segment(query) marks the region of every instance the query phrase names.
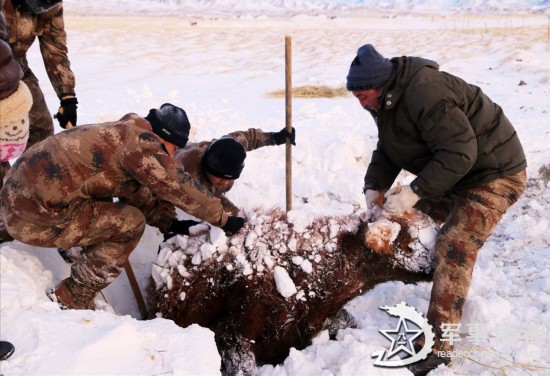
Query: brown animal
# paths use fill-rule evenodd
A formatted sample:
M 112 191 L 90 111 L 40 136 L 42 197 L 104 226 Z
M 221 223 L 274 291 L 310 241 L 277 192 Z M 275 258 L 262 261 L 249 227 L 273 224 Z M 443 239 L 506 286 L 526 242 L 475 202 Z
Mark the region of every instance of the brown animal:
M 433 253 L 429 244 L 438 228 L 429 218 L 418 212 L 390 219 L 380 216 L 375 222 L 367 223 L 365 213 L 344 217 L 321 217 L 309 222 L 300 217 L 289 218 L 282 211 L 274 210 L 267 213 L 253 212 L 247 214 L 247 225 L 237 234 L 228 238 L 215 228 L 209 230 L 204 224 L 194 227 L 195 236 L 178 236 L 168 241 L 160 252 L 153 271 L 156 287 L 153 297 L 157 315 L 174 321 L 182 328 L 195 323 L 213 330 L 222 358 L 224 374 L 255 375 L 258 365 L 281 363 L 288 355 L 291 347 L 303 350 L 323 328 L 351 322 L 342 310 L 346 302 L 385 281 L 402 281 L 407 283 L 429 280 L 433 262 Z

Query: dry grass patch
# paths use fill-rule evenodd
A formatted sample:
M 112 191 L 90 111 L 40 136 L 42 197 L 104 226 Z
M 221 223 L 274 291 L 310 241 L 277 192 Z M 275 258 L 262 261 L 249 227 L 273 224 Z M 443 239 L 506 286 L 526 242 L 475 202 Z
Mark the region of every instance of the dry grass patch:
M 292 94 L 293 98 L 327 98 L 342 97 L 350 95 L 348 91 L 344 86 L 338 87 L 332 87 L 324 85 L 319 86 L 309 85 L 294 87 L 292 90 Z M 269 97 L 277 98 L 281 98 L 285 97 L 285 90 L 279 90 L 273 92 L 267 93 Z

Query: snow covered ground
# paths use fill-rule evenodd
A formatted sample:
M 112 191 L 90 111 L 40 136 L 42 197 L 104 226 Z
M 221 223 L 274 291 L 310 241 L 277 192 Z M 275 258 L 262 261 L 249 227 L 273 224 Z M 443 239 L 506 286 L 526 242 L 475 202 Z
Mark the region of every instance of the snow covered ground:
M 456 349 L 472 351 L 465 357 L 456 358 L 450 368 L 436 370 L 431 375 L 549 375 L 550 367 L 550 183 L 539 176 L 539 168 L 550 163 L 549 137 L 550 109 L 550 41 L 547 1 L 472 2 L 470 6 L 481 3 L 485 14 L 448 14 L 449 6 L 431 14 L 376 12 L 359 17 L 339 7 L 343 1 L 293 1 L 245 2 L 239 17 L 219 18 L 218 8 L 210 8 L 207 1 L 192 1 L 196 13 L 182 11 L 180 1 L 156 2 L 109 0 L 102 5 L 66 0 L 66 23 L 72 67 L 76 75 L 80 125 L 116 119 L 131 111 L 142 115 L 168 101 L 184 107 L 193 125 L 195 140 L 212 139 L 231 131 L 257 127 L 272 132 L 285 126 L 284 99 L 273 99 L 266 94 L 284 88 L 284 36 L 292 36 L 293 85 L 344 85 L 348 67 L 359 45 L 371 43 L 386 56 L 415 55 L 433 59 L 444 69 L 479 86 L 504 108 L 523 142 L 528 160 L 529 187 L 520 200 L 506 215 L 479 255 L 463 320 L 462 340 Z M 14 342 L 17 352 L 8 360 L 0 363 L 0 373 L 7 375 L 138 375 L 219 375 L 220 360 L 211 331 L 197 326 L 183 329 L 164 319 L 142 321 L 124 273 L 103 293 L 118 315 L 103 311 L 62 311 L 43 293 L 68 275 L 69 268 L 53 249 L 36 248 L 15 242 L 0 244 L 0 339 Z M 349 214 L 363 205 L 362 179 L 376 140 L 376 129 L 369 115 L 350 96 L 336 99 L 293 99 L 293 124 L 297 130 L 297 145 L 293 150 L 293 207 L 297 216 L 312 217 L 323 214 Z M 388 347 L 389 341 L 377 331 L 395 326 L 395 320 L 378 307 L 403 301 L 426 313 L 431 284 L 408 285 L 388 282 L 351 301 L 346 307 L 358 318 L 359 328 L 341 330 L 335 342 L 321 337 L 315 344 L 301 351 L 292 350 L 284 364 L 259 368 L 260 375 L 410 375 L 406 369 L 386 369 L 373 366 L 372 352 Z M 284 148 L 269 147 L 249 153 L 244 172 L 228 196 L 244 209 L 285 207 Z M 155 228 L 149 228 L 130 259 L 145 294 L 160 237 Z M 41 80 L 52 114 L 59 105 L 43 68 L 38 49 L 34 46 L 29 64 Z M 487 13 L 492 4 L 506 4 L 515 9 L 535 9 L 529 13 Z M 483 327 L 488 335 L 473 342 L 467 340 L 468 327 Z M 294 5 L 325 3 L 315 12 L 296 12 Z M 265 5 L 253 12 L 246 8 L 258 3 Z M 145 8 L 159 17 L 143 17 Z M 132 15 L 122 17 L 131 2 Z M 416 4 L 427 8 L 431 2 L 423 1 Z M 415 9 L 413 2 L 401 2 L 411 9 Z M 399 180 L 408 181 L 411 177 L 404 174 Z M 236 8 L 236 2 L 224 2 Z

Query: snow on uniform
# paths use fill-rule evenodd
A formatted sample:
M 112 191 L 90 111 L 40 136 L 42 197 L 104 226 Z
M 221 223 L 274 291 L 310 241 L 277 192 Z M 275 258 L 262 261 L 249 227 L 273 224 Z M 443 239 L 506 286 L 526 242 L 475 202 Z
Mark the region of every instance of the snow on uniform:
M 107 285 L 119 275 L 127 258 L 139 241 L 145 226 L 145 215 L 127 199 L 141 187 L 146 186 L 157 196 L 192 215 L 217 226 L 224 226 L 228 220 L 219 199 L 211 194 L 170 158 L 158 136 L 152 132 L 150 122 L 135 114 L 127 114 L 119 121 L 95 125 L 84 125 L 54 135 L 28 149 L 16 162 L 7 175 L 3 191 L 0 213 L 4 218 L 7 229 L 14 238 L 25 243 L 37 246 L 67 248 L 78 246 L 85 247 L 83 257 L 72 266 L 71 278 L 98 291 Z M 122 200 L 115 203 L 107 201 L 113 196 Z
M 75 96 L 75 77 L 70 68 L 70 64 L 67 54 L 67 37 L 64 29 L 63 8 L 61 1 L 47 12 L 37 15 L 14 6 L 13 0 L 6 0 L 3 9 L 7 21 L 8 37 L 8 42 L 13 51 L 14 56 L 21 66 L 24 74 L 23 79 L 32 93 L 33 99 L 33 105 L 30 112 L 30 134 L 27 147 L 29 147 L 54 133 L 52 117 L 48 109 L 42 92 L 39 86 L 38 80 L 28 65 L 27 52 L 37 37 L 46 71 L 53 87 L 59 99 L 68 95 Z

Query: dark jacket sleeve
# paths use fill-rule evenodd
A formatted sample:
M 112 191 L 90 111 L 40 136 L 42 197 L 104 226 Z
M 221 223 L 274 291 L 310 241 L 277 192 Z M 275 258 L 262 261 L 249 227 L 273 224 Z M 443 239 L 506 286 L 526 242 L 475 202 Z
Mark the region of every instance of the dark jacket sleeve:
M 389 189 L 401 170 L 401 168 L 393 163 L 387 156 L 383 150 L 379 142 L 376 149 L 372 153 L 371 161 L 368 167 L 364 180 L 364 185 L 363 190 L 371 189 L 381 191 Z

